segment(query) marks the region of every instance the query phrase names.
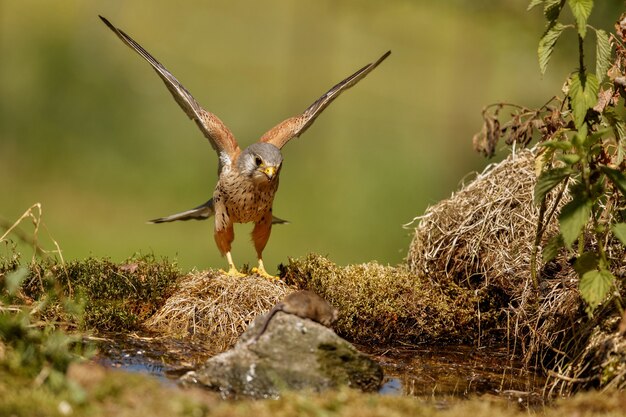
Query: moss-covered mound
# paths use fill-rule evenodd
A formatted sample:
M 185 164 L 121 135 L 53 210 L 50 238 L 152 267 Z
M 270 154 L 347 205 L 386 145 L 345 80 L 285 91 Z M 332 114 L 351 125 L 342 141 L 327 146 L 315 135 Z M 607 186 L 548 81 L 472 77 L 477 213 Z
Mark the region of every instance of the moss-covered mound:
M 425 278 L 414 274 L 405 266 L 384 266 L 374 262 L 343 267 L 338 266 L 322 256 L 312 254 L 304 258 L 290 260 L 289 264 L 281 268 L 281 275 L 286 282 L 301 289 L 308 289 L 317 293 L 339 309 L 340 317 L 333 327 L 341 335 L 355 342 L 365 344 L 374 343 L 378 344 L 444 342 L 467 342 L 477 337 L 479 321 L 476 312 L 478 300 L 472 291 L 455 285 L 442 287 Z
M 89 258 L 85 260 L 63 263 L 48 259 L 40 260 L 27 266 L 27 276 L 22 287 L 22 297 L 27 302 L 45 297 L 52 298 L 52 292 L 57 297 L 63 294 L 70 299 L 74 299 L 84 305 L 84 311 L 81 315 L 82 324 L 88 328 L 104 331 L 131 331 L 139 329 L 145 320 L 152 316 L 176 290 L 177 281 L 182 274 L 175 264 L 165 259 L 158 260 L 151 256 L 131 257 L 120 265 L 108 259 Z M 71 319 L 63 315 L 61 306 L 55 306 L 55 300 L 50 298 L 48 317 L 62 320 Z M 0 270 L 0 279 L 10 269 L 18 269 L 18 263 L 6 264 L 6 271 Z M 54 317 L 57 313 L 61 317 Z

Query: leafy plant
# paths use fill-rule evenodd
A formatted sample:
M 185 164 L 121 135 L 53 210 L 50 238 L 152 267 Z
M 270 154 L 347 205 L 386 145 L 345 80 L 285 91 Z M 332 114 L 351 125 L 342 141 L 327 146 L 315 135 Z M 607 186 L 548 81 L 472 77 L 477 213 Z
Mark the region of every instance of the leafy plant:
M 494 155 L 497 141 L 504 136 L 508 144 L 516 143 L 526 146 L 537 132 L 540 137 L 540 151 L 537 161 L 538 178 L 533 197 L 540 208 L 535 247 L 539 246 L 548 221 L 560 209 L 558 216 L 560 233 L 550 239 L 543 249 L 543 262 L 549 262 L 564 248 L 575 256 L 574 267 L 580 278 L 579 289 L 590 313 L 607 298 L 616 284 L 616 278 L 611 271 L 612 258 L 607 250 L 619 244 L 621 252 L 626 244 L 626 224 L 623 216 L 625 207 L 626 183 L 624 152 L 624 138 L 626 134 L 626 124 L 619 105 L 626 96 L 626 34 L 618 21 L 616 36 L 587 24 L 595 0 L 531 0 L 527 10 L 542 6 L 547 25 L 538 45 L 538 59 L 540 72 L 544 74 L 556 45 L 564 32 L 574 30 L 578 45 L 578 67 L 568 75 L 561 97 L 554 97 L 539 109 L 533 110 L 505 103 L 500 103 L 486 107 L 483 113 L 484 123 L 482 131 L 474 137 L 474 148 L 489 157 Z M 585 40 L 592 32 L 595 36 L 595 63 L 593 72 L 588 71 L 585 62 Z M 498 116 L 503 107 L 513 108 L 510 121 L 501 125 Z M 530 266 L 536 286 L 536 253 Z M 573 19 L 569 24 L 563 17 L 567 5 Z M 569 199 L 564 205 L 560 202 L 565 195 Z M 616 297 L 617 304 L 621 312 L 621 304 Z M 626 22 L 625 15 L 619 20 Z
M 84 401 L 84 392 L 81 387 L 67 378 L 66 373 L 71 363 L 91 354 L 93 350 L 89 344 L 83 343 L 82 335 L 68 332 L 71 327 L 82 327 L 84 315 L 85 299 L 79 292 L 69 297 L 57 278 L 51 274 L 46 275 L 40 274 L 36 280 L 40 291 L 36 299 L 24 295 L 24 289 L 29 278 L 34 279 L 32 272 L 28 267 L 20 266 L 19 257 L 12 246 L 10 251 L 11 257 L 0 259 L 0 375 L 10 375 L 32 381 L 32 385 L 37 388 L 43 386 L 57 393 L 65 393 L 68 398 L 78 403 Z M 0 222 L 5 231 L 0 237 L 0 244 L 11 244 L 8 237 L 10 234 L 33 245 L 33 256 L 31 267 L 37 266 L 36 256 L 48 257 L 52 254 L 62 254 L 58 245 L 53 239 L 57 251 L 46 251 L 38 243 L 38 233 L 42 218 L 41 204 L 37 203 L 32 206 L 14 223 Z M 18 228 L 19 223 L 28 219 L 32 221 L 34 228 L 33 236 L 29 236 Z M 61 268 L 66 267 L 61 257 Z
M 81 336 L 64 332 L 59 323 L 40 319 L 47 308 L 59 305 L 67 315 L 71 316 L 76 321 L 80 321 L 84 305 L 80 301 L 80 297 L 73 299 L 67 298 L 53 285 L 48 286 L 45 294 L 39 299 L 26 305 L 20 292 L 24 281 L 28 276 L 28 269 L 23 267 L 0 274 L 0 347 L 4 347 L 5 352 L 0 359 L 0 368 L 4 372 L 31 379 L 34 386 L 44 385 L 57 392 L 66 392 L 75 402 L 83 401 L 83 390 L 65 376 L 70 364 L 91 353 L 91 347 L 83 344 Z

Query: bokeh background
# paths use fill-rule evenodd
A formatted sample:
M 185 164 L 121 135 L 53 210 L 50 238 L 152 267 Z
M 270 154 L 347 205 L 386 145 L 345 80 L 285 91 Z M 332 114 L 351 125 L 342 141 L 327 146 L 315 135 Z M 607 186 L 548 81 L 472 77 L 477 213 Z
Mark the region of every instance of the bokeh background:
M 482 106 L 500 100 L 538 107 L 559 91 L 566 75 L 575 65 L 575 41 L 571 33 L 562 37 L 547 74 L 541 78 L 536 60 L 537 43 L 545 24 L 539 8 L 526 13 L 527 0 L 372 1 L 365 0 L 169 1 L 0 0 L 0 219 L 11 223 L 36 201 L 43 205 L 45 227 L 38 233 L 41 244 L 52 249 L 51 236 L 60 244 L 65 260 L 104 255 L 118 261 L 138 252 L 173 258 L 184 268 L 222 267 L 225 263 L 214 244 L 211 221 L 149 225 L 144 221 L 193 207 L 209 199 L 216 180 L 217 158 L 207 141 L 181 111 L 152 69 L 112 34 L 96 17 L 100 13 L 131 35 L 166 66 L 208 110 L 220 116 L 245 147 L 276 123 L 301 111 L 338 81 L 391 48 L 391 57 L 353 89 L 336 100 L 304 135 L 283 148 L 285 160 L 274 212 L 292 223 L 275 228 L 264 255 L 269 271 L 290 258 L 316 251 L 341 264 L 375 260 L 396 265 L 405 257 L 412 233 L 401 226 L 458 188 L 469 172 L 481 170 L 490 162 L 472 151 L 471 136 L 480 129 Z M 623 7 L 623 1 L 597 0 L 591 23 L 610 31 Z M 236 264 L 255 263 L 255 254 L 248 236 L 252 225 L 239 225 L 233 251 Z M 24 231 L 32 234 L 32 226 L 24 222 Z

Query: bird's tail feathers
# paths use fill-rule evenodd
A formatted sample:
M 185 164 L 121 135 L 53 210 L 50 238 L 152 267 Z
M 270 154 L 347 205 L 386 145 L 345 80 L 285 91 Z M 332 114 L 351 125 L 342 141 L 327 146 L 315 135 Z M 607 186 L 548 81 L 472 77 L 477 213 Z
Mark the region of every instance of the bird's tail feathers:
M 177 221 L 198 220 L 205 220 L 211 217 L 215 214 L 213 199 L 210 199 L 205 203 L 195 208 L 168 216 L 150 220 L 147 222 L 153 224 Z M 272 224 L 289 224 L 289 221 L 273 216 L 272 219 Z
M 282 219 L 275 216 L 273 216 L 272 219 L 272 224 L 288 224 L 291 223 L 287 220 Z
M 153 224 L 176 221 L 181 220 L 181 221 L 192 220 L 205 220 L 209 218 L 215 214 L 213 199 L 210 199 L 205 203 L 195 208 L 168 216 L 147 221 Z

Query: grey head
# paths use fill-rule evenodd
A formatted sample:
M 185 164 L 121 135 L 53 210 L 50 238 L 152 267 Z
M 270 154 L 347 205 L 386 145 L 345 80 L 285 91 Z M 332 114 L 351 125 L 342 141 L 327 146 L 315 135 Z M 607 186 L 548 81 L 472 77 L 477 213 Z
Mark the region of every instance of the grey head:
M 267 183 L 277 179 L 282 164 L 283 158 L 279 148 L 269 143 L 259 142 L 251 145 L 242 152 L 237 161 L 237 168 L 240 173 L 250 178 L 256 183 Z

